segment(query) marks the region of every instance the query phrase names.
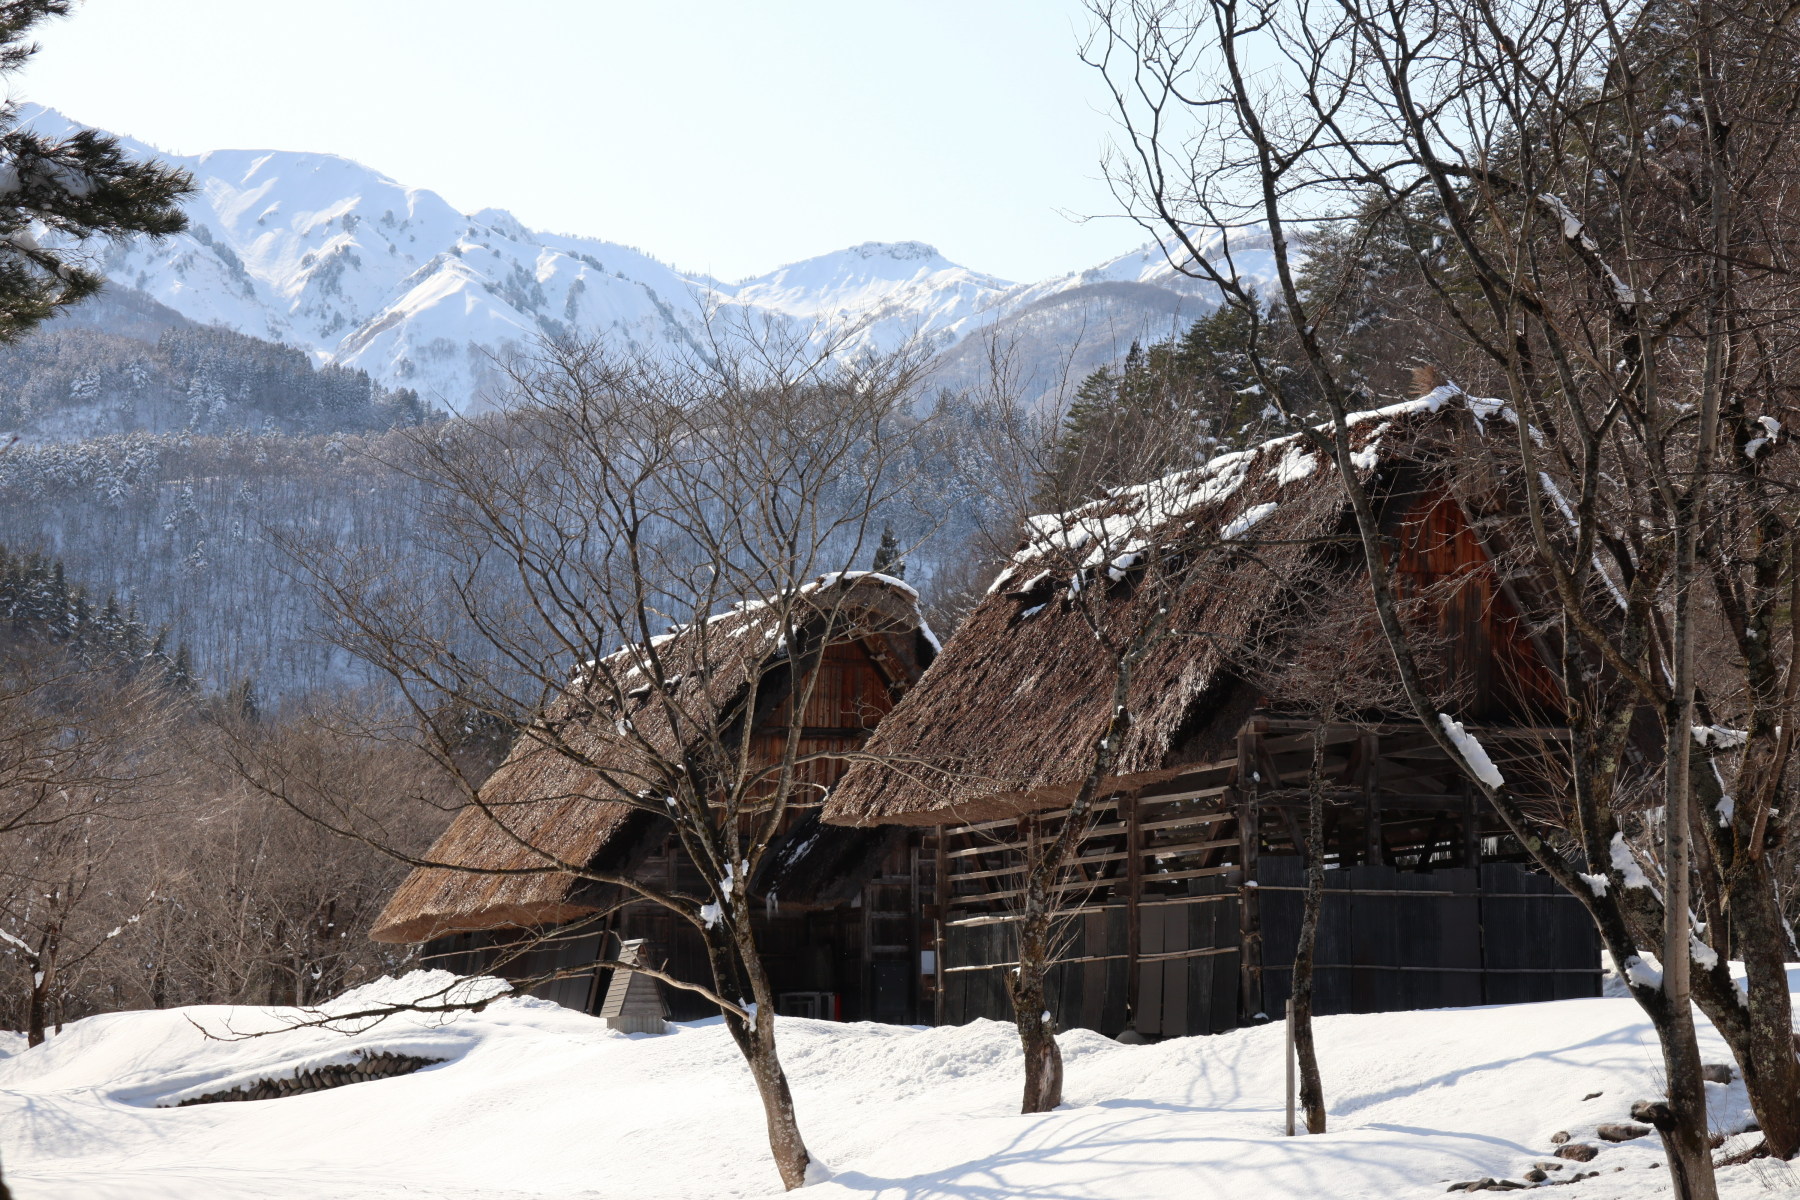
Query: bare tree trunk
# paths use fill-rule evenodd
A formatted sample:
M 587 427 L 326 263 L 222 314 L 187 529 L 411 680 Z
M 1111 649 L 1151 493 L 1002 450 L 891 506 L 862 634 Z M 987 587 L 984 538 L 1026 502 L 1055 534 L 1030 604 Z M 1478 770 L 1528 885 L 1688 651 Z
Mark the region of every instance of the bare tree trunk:
M 1111 771 L 1131 720 L 1126 702 L 1135 664 L 1165 629 L 1167 606 L 1131 640 L 1131 645 L 1116 659 L 1112 715 L 1104 735 L 1096 745 L 1087 776 L 1054 837 L 1045 837 L 1039 816 L 1030 816 L 1023 822 L 1026 834 L 1017 966 L 1007 983 L 1025 1059 L 1026 1079 L 1021 1112 L 1047 1112 L 1061 1104 L 1063 1069 L 1045 984 L 1058 901 L 1056 886 L 1087 832 L 1102 782 Z
M 54 983 L 56 953 L 53 934 L 46 932 L 35 955 L 30 958 L 28 965 L 32 972 L 32 985 L 29 997 L 27 1022 L 28 1048 L 43 1044 L 49 1020 L 49 996 Z
M 1703 1112 L 1697 1128 L 1691 1119 L 1677 1114 L 1670 1102 L 1644 1101 L 1633 1106 L 1631 1114 L 1634 1119 L 1650 1123 L 1658 1132 L 1666 1153 L 1674 1200 L 1710 1200 L 1718 1196 Z M 1678 1093 L 1675 1080 L 1680 1067 L 1675 1049 L 1680 1039 L 1680 1025 L 1666 1012 L 1652 1019 L 1664 1046 L 1664 1066 L 1670 1080 L 1669 1090 L 1672 1096 Z M 1685 1023 L 1691 1034 L 1692 1020 Z
M 753 1002 L 748 1016 L 730 1008 L 723 1011 L 727 1029 L 746 1060 L 762 1102 L 771 1153 L 786 1190 L 805 1186 L 811 1158 L 800 1132 L 791 1090 L 777 1051 L 774 1001 L 747 913 L 736 912 L 727 917 L 731 927 L 722 937 L 706 937 L 716 988 L 720 996 L 741 995 L 747 989 Z
M 1707 1105 L 1691 999 L 1691 805 L 1693 792 L 1690 772 L 1695 706 L 1693 603 L 1701 517 L 1700 500 L 1713 445 L 1717 440 L 1719 348 L 1717 337 L 1709 338 L 1706 355 L 1707 386 L 1701 392 L 1700 435 L 1694 483 L 1673 507 L 1676 549 L 1672 585 L 1671 649 L 1673 682 L 1665 716 L 1665 761 L 1663 765 L 1665 899 L 1662 964 L 1669 1029 L 1663 1043 L 1672 1128 L 1660 1131 L 1669 1155 L 1676 1200 L 1713 1200 L 1718 1195 L 1708 1140 Z
M 1789 938 L 1766 857 L 1759 855 L 1744 863 L 1731 881 L 1729 907 L 1733 915 L 1734 940 L 1745 965 L 1748 1002 L 1747 1036 L 1733 1048 L 1770 1155 L 1788 1160 L 1800 1151 L 1800 1062 L 1795 1053 L 1792 1008 L 1788 990 L 1786 961 Z M 1735 1006 L 1742 1001 L 1732 983 L 1729 1001 Z
M 1668 1156 L 1675 1200 L 1715 1200 L 1717 1193 L 1709 1146 L 1705 1087 L 1692 1010 L 1690 980 L 1691 953 L 1689 844 L 1691 792 L 1689 770 L 1693 710 L 1692 642 L 1683 595 L 1687 575 L 1678 563 L 1676 575 L 1675 694 L 1668 707 L 1664 796 L 1665 903 L 1662 954 L 1664 1013 L 1659 1025 L 1669 1097 L 1666 1106 L 1644 1105 L 1661 1136 Z
M 1729 827 L 1714 835 L 1712 881 L 1721 892 L 1715 905 L 1732 930 L 1729 939 L 1715 938 L 1713 946 L 1721 962 L 1690 976 L 1694 1000 L 1732 1050 L 1769 1154 L 1788 1160 L 1800 1151 L 1800 1058 L 1796 1058 L 1786 965 L 1791 943 L 1771 865 L 1753 830 L 1747 838 Z M 1713 761 L 1697 758 L 1691 768 L 1693 804 L 1699 812 L 1714 811 L 1725 790 Z M 1727 962 L 1735 956 L 1745 964 L 1745 988 L 1732 978 Z
M 28 1047 L 35 1047 L 44 1043 L 47 1023 L 46 987 L 41 983 L 34 983 L 29 996 L 27 1025 Z M 44 979 L 41 974 L 35 978 Z
M 800 1132 L 793 1099 L 787 1078 L 776 1051 L 772 1012 L 765 1006 L 759 1005 L 755 1021 L 745 1025 L 746 1035 L 739 1041 L 757 1087 L 764 1111 L 770 1149 L 785 1188 L 789 1190 L 805 1186 L 811 1159 Z
M 1019 924 L 1019 965 L 1006 979 L 1024 1056 L 1025 1080 L 1021 1113 L 1050 1112 L 1062 1103 L 1063 1063 L 1055 1038 L 1055 1022 L 1048 1006 L 1045 979 L 1050 958 L 1052 923 L 1047 889 L 1045 895 L 1028 897 L 1026 914 Z M 1038 818 L 1032 817 L 1034 837 Z
M 1293 1033 L 1300 1077 L 1300 1098 L 1309 1135 L 1327 1131 L 1327 1117 L 1312 1025 L 1315 952 L 1324 892 L 1324 789 L 1323 764 L 1327 723 L 1323 718 L 1314 728 L 1309 787 L 1308 826 L 1305 842 L 1306 886 L 1302 919 L 1292 971 Z
M 1717 1195 L 1708 1136 L 1704 1084 L 1693 1022 L 1689 1008 L 1686 1021 L 1671 1013 L 1663 1031 L 1664 1065 L 1669 1084 L 1670 1104 L 1645 1106 L 1652 1124 L 1657 1128 L 1669 1159 L 1675 1200 L 1716 1200 Z M 1669 1114 L 1666 1120 L 1659 1117 L 1658 1108 Z

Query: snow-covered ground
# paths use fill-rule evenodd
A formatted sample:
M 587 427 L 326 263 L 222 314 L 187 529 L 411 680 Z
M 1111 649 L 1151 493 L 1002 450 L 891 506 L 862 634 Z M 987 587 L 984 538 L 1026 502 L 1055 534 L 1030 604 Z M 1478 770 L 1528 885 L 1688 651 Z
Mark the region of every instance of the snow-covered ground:
M 1648 1200 L 1668 1194 L 1655 1137 L 1615 1147 L 1594 1140 L 1596 1123 L 1624 1120 L 1633 1100 L 1659 1091 L 1655 1040 L 1630 999 L 1604 998 L 1512 1007 L 1329 1017 L 1318 1023 L 1333 1132 L 1320 1137 L 1283 1138 L 1281 1031 L 1274 1027 L 1132 1048 L 1080 1030 L 1061 1038 L 1068 1065 L 1067 1105 L 1050 1115 L 1018 1115 L 1019 1055 L 1011 1027 L 991 1022 L 935 1029 L 782 1020 L 783 1048 L 809 1144 L 835 1175 L 804 1193 L 822 1200 L 1245 1198 L 1398 1198 L 1442 1195 L 1452 1181 L 1519 1176 L 1550 1157 L 1554 1133 L 1605 1147 L 1591 1164 L 1564 1163 L 1552 1180 L 1595 1168 L 1599 1176 L 1555 1191 L 1556 1200 Z M 720 1023 L 703 1021 L 662 1037 L 614 1035 L 597 1020 L 536 1000 L 505 999 L 453 1019 L 402 1016 L 350 1036 L 310 1028 L 239 1041 L 231 1036 L 280 1026 L 291 1010 L 204 1008 L 96 1016 L 29 1052 L 0 1044 L 0 1157 L 18 1200 L 371 1200 L 378 1198 L 719 1197 L 779 1195 L 749 1079 Z M 406 1076 L 261 1102 L 158 1107 L 176 1100 L 351 1057 L 383 1049 L 447 1061 Z M 1723 1171 L 1724 1194 L 1736 1200 L 1795 1194 L 1798 1176 L 1779 1163 Z M 1710 1085 L 1716 1126 L 1735 1129 L 1747 1118 L 1741 1085 Z M 418 974 L 345 997 L 339 1010 L 422 985 Z M 1726 1062 L 1722 1046 L 1707 1030 L 1706 1058 Z

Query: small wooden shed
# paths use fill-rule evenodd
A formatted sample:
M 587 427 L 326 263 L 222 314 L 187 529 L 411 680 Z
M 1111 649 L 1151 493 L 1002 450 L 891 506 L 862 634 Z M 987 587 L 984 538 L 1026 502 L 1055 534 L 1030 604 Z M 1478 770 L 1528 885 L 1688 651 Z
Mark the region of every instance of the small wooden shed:
M 937 1021 L 1010 1017 L 1001 974 L 1014 964 L 1011 910 L 1030 816 L 1052 828 L 1080 785 L 1111 713 L 1111 663 L 1092 649 L 1096 591 L 1101 619 L 1129 629 L 1142 604 L 1169 605 L 1177 635 L 1157 642 L 1136 669 L 1128 699 L 1133 722 L 1066 891 L 1072 908 L 1053 985 L 1062 1024 L 1161 1037 L 1228 1029 L 1281 1011 L 1298 927 L 1299 858 L 1316 719 L 1250 680 L 1242 663 L 1301 578 L 1333 599 L 1329 619 L 1346 640 L 1377 637 L 1353 520 L 1334 465 L 1292 434 L 1066 512 L 1031 519 L 1031 534 L 927 675 L 889 716 L 825 805 L 826 822 L 861 829 L 903 824 L 920 830 L 935 953 L 930 986 Z M 1318 1011 L 1370 1011 L 1598 994 L 1599 944 L 1582 907 L 1533 871 L 1498 819 L 1409 715 L 1365 711 L 1324 729 L 1330 790 L 1325 853 L 1332 873 L 1319 953 Z M 1533 624 L 1531 583 L 1506 556 L 1502 515 L 1516 470 L 1502 407 L 1446 390 L 1352 418 L 1353 463 L 1379 504 L 1399 591 L 1413 600 L 1411 619 L 1441 646 L 1437 669 L 1456 684 L 1458 714 L 1503 769 L 1527 777 L 1561 753 L 1561 697 L 1546 630 Z M 1134 586 L 1121 547 L 1183 543 L 1193 529 L 1237 537 L 1186 572 L 1176 593 Z M 1076 578 L 1052 566 L 1044 546 L 1092 548 Z M 904 773 L 881 768 L 882 759 L 920 764 Z
M 750 891 L 763 905 L 756 932 L 780 1005 L 796 1015 L 909 1021 L 917 1012 L 916 963 L 921 927 L 912 884 L 918 836 L 905 828 L 824 826 L 815 801 L 798 805 L 767 854 Z M 651 901 L 624 904 L 619 893 L 565 873 L 510 874 L 421 867 L 408 874 L 370 933 L 378 941 L 423 944 L 425 961 L 467 974 L 502 969 L 512 977 L 568 976 L 539 989 L 550 999 L 595 1013 L 613 998 L 613 985 L 588 966 L 626 944 L 679 979 L 711 983 L 701 939 L 686 922 Z M 599 870 L 654 880 L 675 892 L 704 897 L 703 884 L 663 816 L 607 797 L 619 794 L 569 756 L 526 736 L 482 788 L 481 804 L 459 812 L 426 857 L 494 872 L 541 866 L 533 847 Z M 856 752 L 934 657 L 937 647 L 910 585 L 887 576 L 853 571 L 808 584 L 820 607 L 833 614 L 798 726 L 813 796 L 822 796 L 847 766 L 832 754 Z M 776 762 L 792 728 L 787 651 L 762 607 L 748 603 L 660 639 L 658 652 L 668 671 L 699 681 L 694 701 L 748 724 L 753 757 L 757 762 Z M 559 732 L 617 779 L 638 770 L 635 735 L 673 739 L 638 692 L 628 692 L 621 711 L 588 702 L 580 727 Z M 661 991 L 673 1020 L 715 1015 L 716 1008 L 690 991 L 667 987 Z M 523 957 L 508 954 L 526 932 L 563 931 Z M 569 722 L 569 707 L 560 701 L 542 719 Z M 634 722 L 631 739 L 615 732 L 627 720 Z M 759 710 L 744 711 L 752 693 Z
M 616 968 L 612 973 L 598 1014 L 611 1029 L 626 1033 L 663 1034 L 666 1030 L 669 1012 L 659 981 L 651 975 Z M 615 959 L 622 967 L 650 966 L 643 939 L 633 939 L 622 943 Z

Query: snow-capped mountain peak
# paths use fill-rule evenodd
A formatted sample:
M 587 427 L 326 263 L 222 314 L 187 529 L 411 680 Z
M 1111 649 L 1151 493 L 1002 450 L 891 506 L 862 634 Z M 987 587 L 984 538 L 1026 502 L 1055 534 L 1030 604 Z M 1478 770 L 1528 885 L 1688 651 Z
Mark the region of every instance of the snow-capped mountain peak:
M 902 262 L 914 260 L 942 260 L 936 247 L 917 241 L 889 242 L 870 241 L 848 248 L 840 253 L 868 259 L 879 258 Z
M 867 327 L 883 326 L 873 340 L 892 344 L 902 337 L 947 330 L 985 310 L 1015 286 L 1011 282 L 965 268 L 943 257 L 934 247 L 919 241 L 870 242 L 785 265 L 769 273 L 742 282 L 734 292 L 735 303 L 772 309 L 802 320 L 856 321 Z
M 219 149 L 194 156 L 159 155 L 194 172 L 198 192 L 188 203 L 190 230 L 160 243 L 143 240 L 110 250 L 103 266 L 115 284 L 135 288 L 191 319 L 303 347 L 318 360 L 366 369 L 383 386 L 408 387 L 455 412 L 480 407 L 494 354 L 545 336 L 599 336 L 650 354 L 697 347 L 708 310 L 724 304 L 794 321 L 801 329 L 846 328 L 857 345 L 886 349 L 916 337 L 944 351 L 972 332 L 1026 319 L 1046 344 L 1086 338 L 1080 361 L 1105 361 L 1133 337 L 1156 335 L 1170 321 L 1211 308 L 1206 289 L 1173 273 L 1156 247 L 1049 280 L 1021 285 L 959 265 L 923 241 L 869 242 L 794 262 L 734 285 L 675 268 L 633 248 L 604 240 L 534 230 L 498 207 L 462 214 L 434 191 L 408 186 L 362 164 L 328 153 Z M 38 131 L 55 134 L 79 127 L 54 110 L 25 105 L 21 117 Z M 1127 282 L 1142 289 L 1126 297 L 1116 287 Z M 123 138 L 136 153 L 160 153 Z

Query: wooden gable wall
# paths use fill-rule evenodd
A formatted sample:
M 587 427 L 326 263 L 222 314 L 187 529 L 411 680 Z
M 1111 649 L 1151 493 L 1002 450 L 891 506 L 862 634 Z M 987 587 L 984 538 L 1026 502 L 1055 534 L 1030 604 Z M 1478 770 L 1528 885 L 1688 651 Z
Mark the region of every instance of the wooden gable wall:
M 1456 500 L 1442 488 L 1423 493 L 1390 517 L 1390 531 L 1399 543 L 1392 563 L 1398 598 L 1423 602 L 1425 624 L 1441 646 L 1442 663 L 1467 691 L 1463 712 L 1477 719 L 1511 719 L 1534 723 L 1554 721 L 1561 708 L 1559 682 L 1503 585 L 1477 533 Z
M 822 755 L 858 749 L 894 704 L 910 677 L 884 644 L 871 647 L 869 639 L 831 645 L 824 655 L 800 720 L 799 756 Z M 778 763 L 785 748 L 791 717 L 792 696 L 775 706 L 759 724 L 752 747 L 754 762 Z M 821 792 L 837 781 L 849 767 L 848 759 L 822 758 L 800 765 L 800 778 Z M 892 679 L 877 663 L 877 653 L 888 658 L 899 675 Z M 818 799 L 796 795 L 796 800 Z

